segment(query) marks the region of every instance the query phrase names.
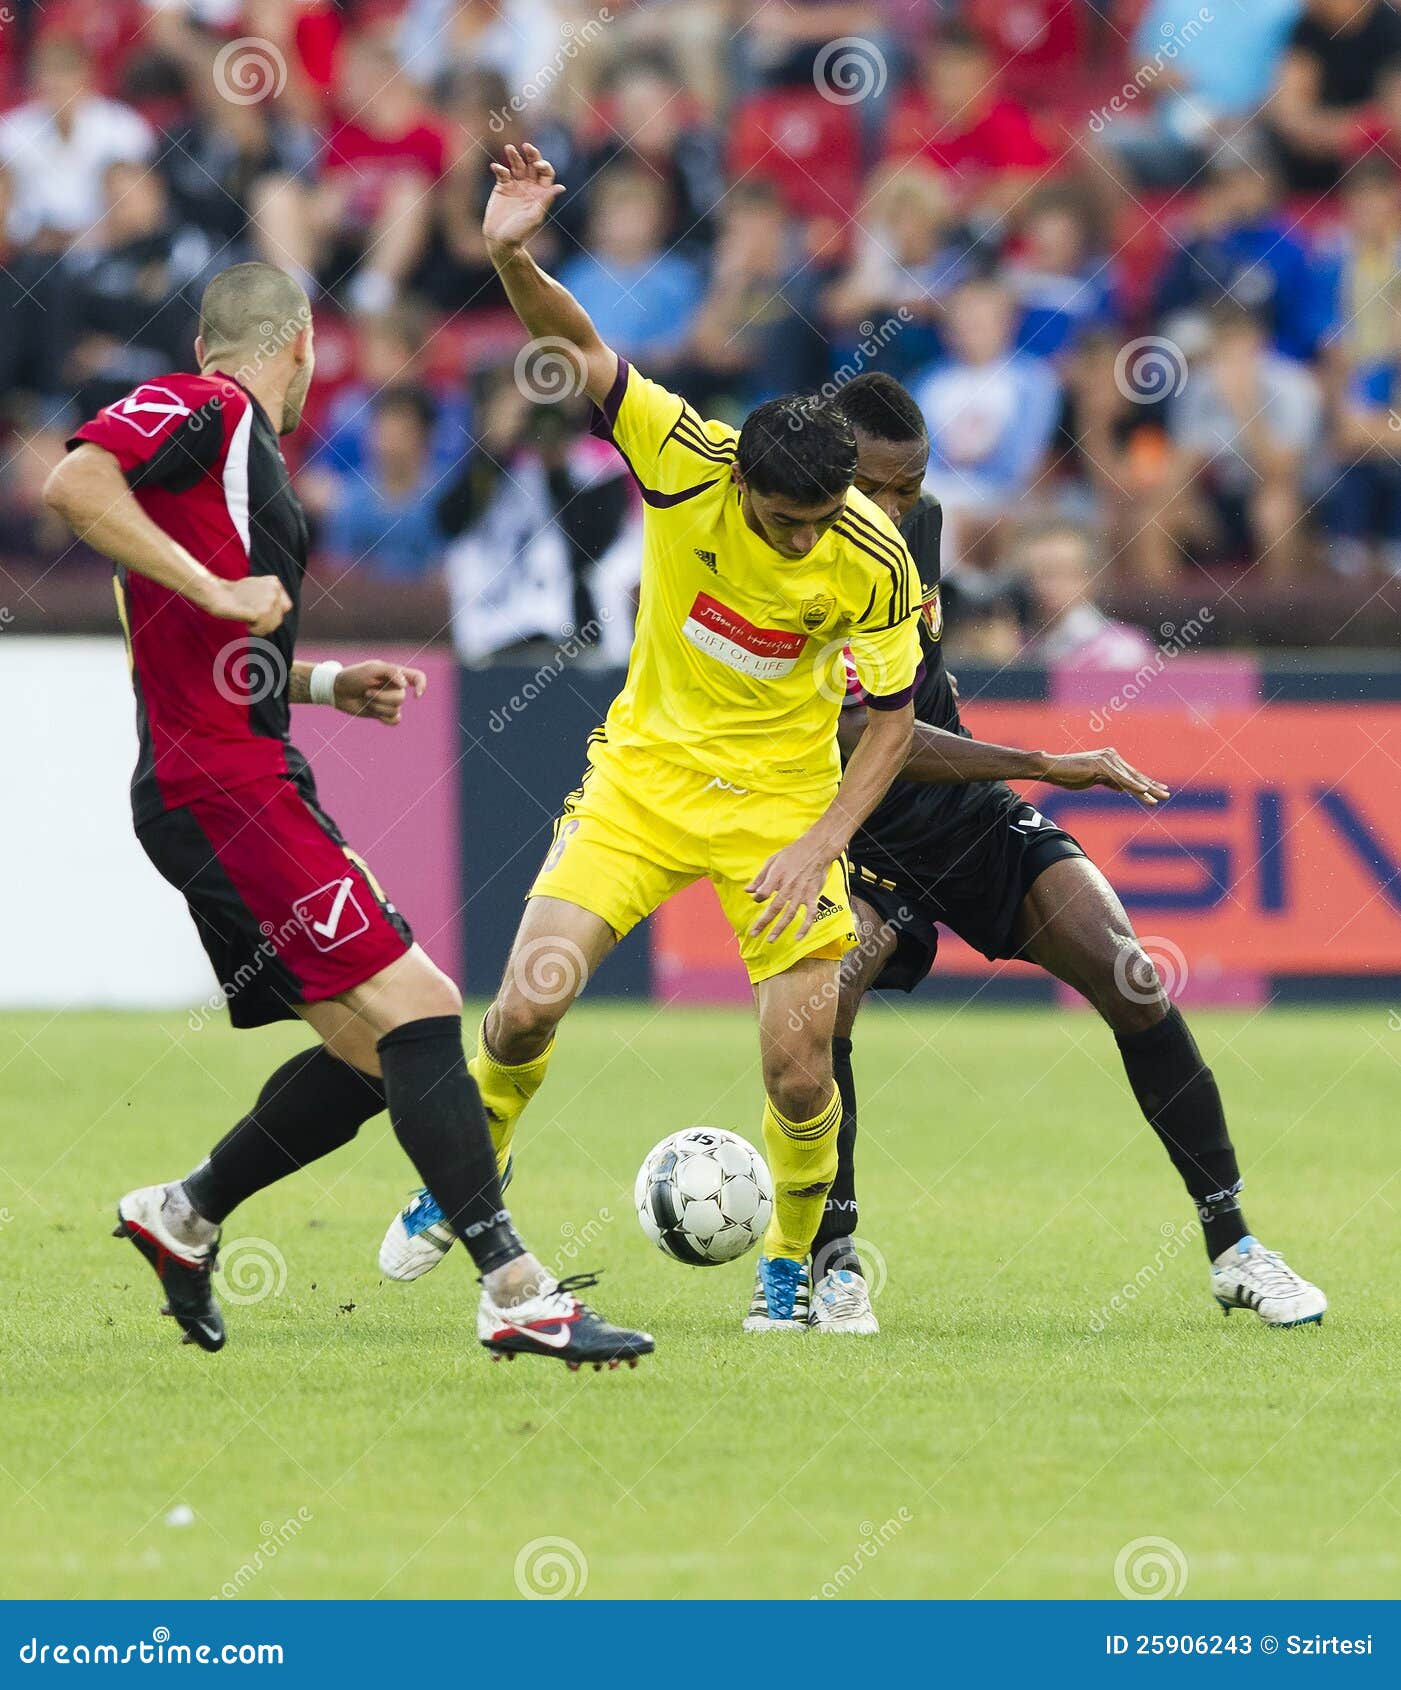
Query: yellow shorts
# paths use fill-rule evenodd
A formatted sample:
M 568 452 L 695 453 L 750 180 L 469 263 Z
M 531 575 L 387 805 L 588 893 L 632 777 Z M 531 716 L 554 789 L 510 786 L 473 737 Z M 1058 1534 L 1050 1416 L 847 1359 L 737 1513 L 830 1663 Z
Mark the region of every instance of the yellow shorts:
M 856 943 L 844 861 L 834 864 L 827 876 L 813 927 L 799 940 L 796 920 L 775 942 L 748 932 L 763 907 L 744 888 L 771 855 L 792 842 L 826 809 L 826 796 L 801 800 L 740 789 L 635 747 L 612 747 L 595 735 L 582 785 L 568 798 L 555 825 L 552 844 L 528 897 L 547 896 L 569 901 L 601 917 L 621 937 L 675 893 L 703 877 L 712 881 L 737 941 L 752 984 L 780 974 L 804 957 L 839 958 Z

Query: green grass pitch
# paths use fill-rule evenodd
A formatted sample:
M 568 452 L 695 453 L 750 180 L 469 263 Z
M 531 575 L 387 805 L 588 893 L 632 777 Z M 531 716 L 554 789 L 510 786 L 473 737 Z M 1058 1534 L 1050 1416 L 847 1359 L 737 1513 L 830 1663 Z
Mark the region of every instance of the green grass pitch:
M 180 1347 L 136 1253 L 107 1235 L 122 1190 L 184 1171 L 253 1097 L 267 1071 L 305 1038 L 296 1028 L 244 1035 L 171 1017 L 76 1014 L 0 1017 L 0 1523 L 0 1584 L 8 1596 L 501 1597 L 551 1580 L 589 1596 L 1113 1597 L 1116 1564 L 1143 1554 L 1191 1597 L 1392 1597 L 1401 1582 L 1401 1428 L 1395 1094 L 1401 1039 L 1384 1012 L 1199 1014 L 1193 1024 L 1219 1076 L 1246 1172 L 1247 1216 L 1333 1299 L 1323 1327 L 1272 1333 L 1243 1311 L 1224 1321 L 1210 1297 L 1194 1219 L 1165 1156 L 1133 1107 L 1110 1039 L 1089 1015 L 872 1007 L 857 1032 L 857 1071 L 864 1098 L 862 1234 L 886 1265 L 879 1339 L 757 1338 L 739 1331 L 754 1260 L 707 1272 L 676 1266 L 648 1247 L 631 1211 L 633 1173 L 653 1141 L 684 1124 L 717 1123 L 759 1137 L 755 1039 L 745 1014 L 595 1005 L 570 1019 L 545 1090 L 523 1125 L 512 1207 L 536 1250 L 564 1270 L 605 1269 L 597 1305 L 655 1331 L 659 1352 L 635 1372 L 573 1374 L 549 1362 L 490 1365 L 473 1338 L 474 1285 L 461 1253 L 411 1288 L 380 1282 L 374 1252 L 412 1177 L 382 1117 L 348 1150 L 246 1205 L 225 1232 L 246 1296 L 270 1268 L 271 1294 L 246 1306 L 226 1301 L 232 1339 L 220 1357 Z

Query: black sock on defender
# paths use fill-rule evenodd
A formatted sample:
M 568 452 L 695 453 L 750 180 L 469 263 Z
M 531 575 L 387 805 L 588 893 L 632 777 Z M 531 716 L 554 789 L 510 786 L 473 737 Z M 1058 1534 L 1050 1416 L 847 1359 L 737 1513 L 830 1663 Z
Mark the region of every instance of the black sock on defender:
M 385 1108 L 385 1092 L 380 1080 L 332 1056 L 323 1044 L 294 1055 L 268 1078 L 252 1110 L 217 1143 L 206 1160 L 183 1181 L 185 1193 L 199 1217 L 218 1225 L 249 1196 L 351 1141 L 363 1124 Z
M 450 1225 L 462 1239 L 481 1275 L 503 1267 L 526 1252 L 502 1203 L 494 1150 L 478 1088 L 467 1071 L 460 1020 L 452 1015 L 420 1019 L 397 1028 L 378 1042 L 389 1111 L 396 1135 Z
M 1128 1078 L 1141 1109 L 1162 1142 L 1197 1206 L 1204 1231 L 1207 1253 L 1213 1260 L 1249 1232 L 1237 1201 L 1242 1181 L 1230 1139 L 1217 1085 L 1179 1011 L 1174 1005 L 1160 1022 L 1143 1031 L 1115 1036 Z
M 850 1038 L 834 1037 L 832 1041 L 833 1070 L 842 1105 L 842 1118 L 837 1139 L 838 1167 L 811 1250 L 816 1278 L 829 1271 L 845 1269 L 861 1273 L 860 1263 L 848 1243 L 859 1227 L 854 1171 L 854 1150 L 857 1133 L 857 1104 L 852 1063 L 852 1042 Z

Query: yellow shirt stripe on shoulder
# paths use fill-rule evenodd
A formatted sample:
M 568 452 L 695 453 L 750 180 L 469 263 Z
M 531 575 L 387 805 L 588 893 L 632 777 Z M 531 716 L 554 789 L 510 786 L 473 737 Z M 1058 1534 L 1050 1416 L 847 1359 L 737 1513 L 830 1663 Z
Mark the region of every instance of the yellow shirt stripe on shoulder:
M 886 533 L 868 517 L 848 505 L 839 522 L 848 522 L 869 548 L 890 561 L 898 572 L 900 587 L 897 599 L 893 601 L 892 620 L 898 620 L 909 613 L 912 607 L 911 587 L 913 571 L 913 561 L 903 540 Z
M 698 414 L 688 406 L 684 406 L 667 439 L 700 457 L 712 462 L 728 465 L 734 461 L 736 454 L 736 441 L 718 442 L 707 436 Z
M 881 567 L 888 581 L 888 593 L 884 599 L 886 625 L 895 625 L 909 614 L 909 567 L 875 546 L 868 535 L 840 519 L 834 525 L 834 531 Z M 876 602 L 882 582 L 878 581 L 860 621 L 865 624 Z

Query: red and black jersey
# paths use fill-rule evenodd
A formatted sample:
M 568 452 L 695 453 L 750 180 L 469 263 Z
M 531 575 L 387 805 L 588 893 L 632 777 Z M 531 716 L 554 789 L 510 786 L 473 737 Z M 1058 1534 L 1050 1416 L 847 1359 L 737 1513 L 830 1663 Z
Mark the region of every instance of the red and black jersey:
M 226 579 L 275 574 L 292 598 L 293 609 L 272 636 L 254 638 L 242 624 L 213 617 L 172 591 L 119 567 L 116 592 L 129 646 L 141 749 L 132 782 L 132 807 L 137 825 L 216 790 L 232 791 L 270 775 L 305 779 L 306 762 L 289 742 L 288 686 L 309 537 L 304 510 L 292 488 L 274 425 L 252 395 L 230 376 L 177 373 L 144 383 L 81 426 L 69 444 L 92 442 L 114 455 L 145 514 L 213 573 Z

